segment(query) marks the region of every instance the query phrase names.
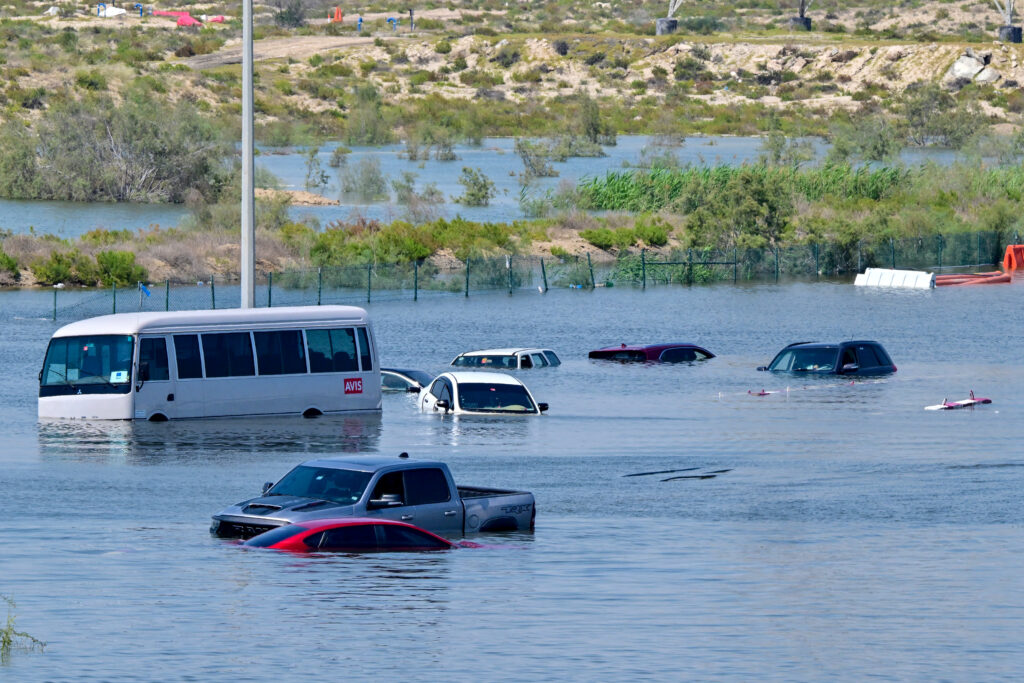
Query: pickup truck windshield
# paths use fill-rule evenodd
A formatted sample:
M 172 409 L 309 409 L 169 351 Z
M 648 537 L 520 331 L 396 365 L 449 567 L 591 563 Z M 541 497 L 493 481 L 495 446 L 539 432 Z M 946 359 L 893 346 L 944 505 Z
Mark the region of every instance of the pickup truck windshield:
M 537 412 L 534 404 L 525 388 L 520 385 L 506 384 L 461 383 L 458 386 L 459 404 L 463 410 L 481 412 Z
M 827 347 L 803 348 L 798 347 L 783 351 L 772 363 L 768 370 L 775 371 L 810 372 L 823 371 L 832 371 L 835 367 L 838 347 L 831 346 Z
M 314 498 L 348 505 L 359 501 L 371 478 L 371 473 L 367 472 L 305 466 L 297 466 L 269 490 L 267 496 L 286 495 Z

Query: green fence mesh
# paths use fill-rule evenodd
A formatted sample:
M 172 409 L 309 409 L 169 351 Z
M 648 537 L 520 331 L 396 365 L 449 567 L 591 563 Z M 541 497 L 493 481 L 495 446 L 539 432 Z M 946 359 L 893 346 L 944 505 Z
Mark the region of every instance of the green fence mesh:
M 957 267 L 987 267 L 999 262 L 1007 244 L 1019 243 L 1020 236 L 981 232 L 910 239 L 881 238 L 849 244 L 813 243 L 769 249 L 686 249 L 669 253 L 644 251 L 623 255 L 613 261 L 593 261 L 589 256 L 551 257 L 504 256 L 460 261 L 383 264 L 283 271 L 258 275 L 255 285 L 256 306 L 355 304 L 507 291 L 625 285 L 688 285 L 722 281 L 773 280 L 784 278 L 812 279 L 853 274 L 870 267 L 880 267 L 931 271 Z M 195 282 L 170 281 L 146 283 L 129 289 L 54 289 L 52 307 L 43 314 L 54 319 L 72 320 L 115 312 L 232 308 L 239 302 L 239 281 L 218 276 Z

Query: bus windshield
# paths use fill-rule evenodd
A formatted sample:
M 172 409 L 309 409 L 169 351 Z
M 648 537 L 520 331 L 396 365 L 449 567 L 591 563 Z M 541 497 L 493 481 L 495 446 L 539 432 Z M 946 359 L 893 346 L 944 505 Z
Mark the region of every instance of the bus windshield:
M 65 337 L 52 339 L 48 348 L 40 381 L 41 389 L 51 388 L 66 394 L 70 389 L 76 392 L 95 393 L 92 389 L 107 392 L 127 393 L 130 388 L 133 339 L 132 335 L 91 335 L 89 336 Z

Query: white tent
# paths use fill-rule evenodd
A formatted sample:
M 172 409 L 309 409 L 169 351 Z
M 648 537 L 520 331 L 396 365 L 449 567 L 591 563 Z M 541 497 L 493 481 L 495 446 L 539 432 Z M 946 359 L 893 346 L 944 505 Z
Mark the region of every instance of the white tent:
M 51 7 L 43 12 L 44 15 L 53 16 L 57 16 L 60 12 L 59 8 L 55 6 L 51 6 Z
M 99 11 L 97 16 L 101 17 L 110 18 L 115 17 L 126 14 L 126 10 L 122 8 L 114 7 L 108 7 L 110 8 L 105 8 Z

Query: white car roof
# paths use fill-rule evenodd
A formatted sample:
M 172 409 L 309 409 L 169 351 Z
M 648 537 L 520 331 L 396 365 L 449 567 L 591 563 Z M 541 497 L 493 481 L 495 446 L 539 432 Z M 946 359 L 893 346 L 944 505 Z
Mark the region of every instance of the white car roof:
M 450 372 L 444 373 L 439 376 L 448 377 L 457 383 L 489 383 L 494 384 L 517 385 L 523 386 L 522 382 L 511 375 L 505 373 L 485 371 L 468 371 L 464 372 Z
M 459 356 L 478 356 L 501 355 L 511 355 L 524 352 L 542 352 L 550 349 L 545 349 L 529 347 L 512 347 L 508 348 L 488 349 L 464 352 Z
M 180 330 L 210 328 L 223 329 L 261 327 L 275 328 L 330 324 L 365 324 L 368 320 L 366 311 L 358 307 L 329 305 L 242 309 L 226 309 L 168 312 L 142 312 L 105 315 L 74 322 L 60 328 L 54 333 L 54 337 L 107 334 L 136 334 L 142 332 L 172 332 Z

